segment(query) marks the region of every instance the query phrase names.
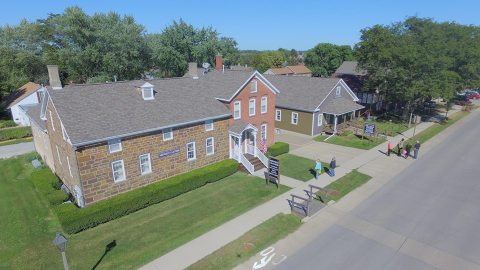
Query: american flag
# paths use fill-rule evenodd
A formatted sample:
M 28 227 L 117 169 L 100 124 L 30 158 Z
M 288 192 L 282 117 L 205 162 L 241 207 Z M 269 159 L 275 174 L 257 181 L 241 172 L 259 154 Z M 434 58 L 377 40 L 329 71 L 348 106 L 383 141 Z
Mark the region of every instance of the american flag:
M 261 149 L 262 152 L 265 156 L 267 149 L 266 143 L 264 138 L 263 137 L 260 143 L 262 148 Z

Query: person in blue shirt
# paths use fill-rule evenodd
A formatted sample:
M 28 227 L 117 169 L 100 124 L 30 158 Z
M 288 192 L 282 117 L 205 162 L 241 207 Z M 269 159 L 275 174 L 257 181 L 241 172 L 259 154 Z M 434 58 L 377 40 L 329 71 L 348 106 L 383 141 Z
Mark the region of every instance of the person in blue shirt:
M 315 179 L 318 179 L 319 174 L 320 176 L 321 170 L 321 163 L 319 159 L 316 160 L 315 171 Z

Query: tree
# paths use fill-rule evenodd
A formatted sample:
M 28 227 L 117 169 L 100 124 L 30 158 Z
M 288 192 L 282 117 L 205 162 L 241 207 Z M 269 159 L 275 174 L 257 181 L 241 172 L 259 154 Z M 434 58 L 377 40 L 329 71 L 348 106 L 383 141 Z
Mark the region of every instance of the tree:
M 291 65 L 297 65 L 299 64 L 298 57 L 298 53 L 295 49 L 291 49 L 290 54 L 289 52 L 288 64 Z
M 353 52 L 351 47 L 347 45 L 341 46 L 333 44 L 327 43 L 320 43 L 306 53 L 305 59 L 305 63 L 308 68 L 312 70 L 312 75 L 315 76 L 327 77 L 334 73 L 337 68 L 341 65 L 343 61 L 349 60 L 353 60 Z
M 284 53 L 280 51 L 272 51 L 270 52 L 264 52 L 256 53 L 251 56 L 251 65 L 256 68 L 259 72 L 263 72 L 262 73 L 271 68 L 276 68 L 280 67 L 285 63 L 286 59 L 286 57 Z

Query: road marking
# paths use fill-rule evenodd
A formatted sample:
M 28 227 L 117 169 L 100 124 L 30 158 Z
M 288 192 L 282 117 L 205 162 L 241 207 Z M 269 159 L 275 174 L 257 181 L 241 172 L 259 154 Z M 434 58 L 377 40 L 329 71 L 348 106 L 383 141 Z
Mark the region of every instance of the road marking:
M 274 260 L 272 260 L 276 255 L 274 247 L 271 246 L 258 253 L 263 257 L 258 261 L 254 262 L 253 267 L 252 265 L 252 270 L 255 270 L 260 269 L 266 266 L 267 266 L 271 260 L 273 265 L 277 265 L 284 261 L 287 257 L 285 254 L 280 255 L 280 259 Z

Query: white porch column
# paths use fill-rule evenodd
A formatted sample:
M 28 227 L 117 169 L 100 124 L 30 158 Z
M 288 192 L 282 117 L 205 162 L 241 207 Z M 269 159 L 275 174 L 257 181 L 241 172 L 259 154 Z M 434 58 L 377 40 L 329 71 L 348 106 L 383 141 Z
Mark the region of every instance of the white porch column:
M 232 136 L 233 135 L 229 134 L 229 157 L 231 160 L 232 156 Z
M 257 157 L 257 149 L 256 151 L 257 147 L 256 148 L 257 144 L 257 133 L 256 131 L 252 131 L 252 134 L 254 138 L 253 146 L 254 146 L 253 152 L 254 150 L 254 156 Z
M 333 133 L 336 134 L 337 132 L 337 115 L 334 115 L 334 128 Z

